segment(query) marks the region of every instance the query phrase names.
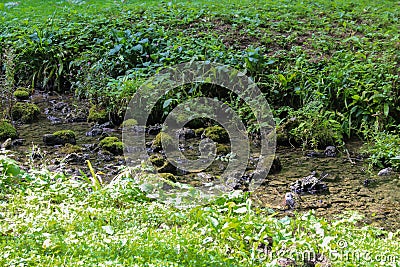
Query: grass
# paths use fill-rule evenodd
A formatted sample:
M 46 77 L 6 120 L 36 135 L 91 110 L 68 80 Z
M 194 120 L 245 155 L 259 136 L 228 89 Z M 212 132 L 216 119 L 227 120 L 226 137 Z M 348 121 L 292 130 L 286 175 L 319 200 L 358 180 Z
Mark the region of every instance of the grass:
M 0 249 L 2 253 L 0 260 L 1 266 L 187 266 L 278 266 L 278 259 L 287 258 L 296 259 L 298 266 L 303 266 L 302 255 L 315 255 L 320 252 L 335 266 L 396 266 L 400 256 L 398 244 L 400 232 L 392 233 L 369 227 L 357 228 L 356 223 L 360 218 L 357 214 L 351 214 L 332 222 L 313 216 L 312 212 L 292 217 L 277 218 L 271 210 L 255 207 L 249 198 L 239 194 L 223 197 L 206 205 L 188 209 L 178 209 L 148 198 L 137 181 L 140 176 L 150 175 L 139 168 L 127 175 L 123 175 L 113 182 L 112 186 L 94 187 L 82 180 L 43 170 L 21 170 L 17 163 L 5 157 L 0 157 L 2 175 L 0 179 L 1 196 L 0 205 Z M 391 260 L 381 261 L 383 256 Z

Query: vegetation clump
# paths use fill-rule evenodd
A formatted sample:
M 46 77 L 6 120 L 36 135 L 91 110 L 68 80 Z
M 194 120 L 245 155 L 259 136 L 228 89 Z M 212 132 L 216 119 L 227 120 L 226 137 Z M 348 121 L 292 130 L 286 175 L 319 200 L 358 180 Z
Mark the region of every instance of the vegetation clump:
M 89 110 L 89 114 L 87 120 L 89 122 L 104 123 L 108 121 L 109 120 L 109 116 L 107 111 L 106 110 L 95 105 L 93 105 Z
M 207 127 L 204 131 L 204 136 L 209 138 L 216 142 L 221 143 L 228 143 L 229 141 L 229 136 L 227 132 L 223 127 L 216 125 L 217 126 L 213 126 Z
M 18 102 L 12 107 L 12 116 L 14 120 L 19 121 L 23 123 L 30 123 L 36 120 L 40 114 L 40 110 L 38 106 L 32 103 Z
M 119 137 L 106 137 L 100 141 L 99 146 L 101 148 L 115 155 L 122 155 L 123 153 L 123 142 L 122 142 L 117 138 Z
M 400 136 L 395 132 L 380 132 L 370 136 L 368 142 L 362 147 L 362 152 L 369 156 L 368 161 L 371 166 L 374 167 L 382 168 L 390 166 L 398 170 L 400 169 Z
M 18 133 L 14 126 L 9 122 L 6 120 L 0 120 L 0 141 L 3 141 L 9 138 L 14 139 L 18 137 Z

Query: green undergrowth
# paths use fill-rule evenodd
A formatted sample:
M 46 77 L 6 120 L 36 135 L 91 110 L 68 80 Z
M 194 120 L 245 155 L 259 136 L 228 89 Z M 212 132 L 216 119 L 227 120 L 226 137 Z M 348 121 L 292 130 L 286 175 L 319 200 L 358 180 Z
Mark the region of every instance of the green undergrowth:
M 397 266 L 389 259 L 399 258 L 399 232 L 393 233 L 366 226 L 361 228 L 355 226 L 359 216 L 349 214 L 332 222 L 314 216 L 312 212 L 281 218 L 276 217 L 271 210 L 255 207 L 249 198 L 240 194 L 225 196 L 205 205 L 184 209 L 179 209 L 162 203 L 147 195 L 147 188 L 139 182 L 155 176 L 139 167 L 118 177 L 107 186 L 93 186 L 78 177 L 71 177 L 45 170 L 22 170 L 14 160 L 1 156 L 0 161 L 0 218 L 0 248 L 2 252 L 0 262 L 2 266 L 205 266 L 278 266 L 278 259 L 287 258 L 296 260 L 302 266 L 301 253 L 321 253 L 335 266 Z M 386 261 L 380 261 L 385 256 Z
M 398 29 L 400 10 L 396 1 L 330 1 L 326 0 L 310 1 L 226 1 L 129 1 L 47 1 L 31 0 L 12 5 L 0 4 L 1 19 L 0 30 L 0 47 L 11 47 L 16 59 L 15 66 L 15 85 L 31 85 L 35 88 L 63 91 L 74 90 L 78 97 L 91 99 L 120 123 L 123 116 L 125 107 L 136 90 L 146 79 L 162 68 L 189 61 L 206 61 L 222 63 L 244 71 L 256 82 L 273 108 L 277 110 L 288 106 L 300 112 L 310 103 L 317 101 L 321 104 L 320 111 L 329 122 L 322 127 L 340 126 L 342 133 L 329 139 L 340 144 L 345 139 L 360 135 L 361 126 L 379 123 L 381 128 L 389 130 L 394 125 L 399 123 L 400 105 L 399 85 L 400 37 Z M 184 99 L 181 92 L 164 96 L 155 109 L 161 111 L 168 111 Z M 293 132 L 299 140 L 306 139 L 306 146 L 324 143 L 328 140 L 320 140 L 326 133 L 305 133 L 301 127 Z M 239 105 L 238 113 L 245 121 L 249 118 L 248 111 L 243 105 Z M 278 120 L 287 119 L 287 113 L 277 113 Z M 225 94 L 223 101 L 238 102 L 236 98 L 228 99 Z

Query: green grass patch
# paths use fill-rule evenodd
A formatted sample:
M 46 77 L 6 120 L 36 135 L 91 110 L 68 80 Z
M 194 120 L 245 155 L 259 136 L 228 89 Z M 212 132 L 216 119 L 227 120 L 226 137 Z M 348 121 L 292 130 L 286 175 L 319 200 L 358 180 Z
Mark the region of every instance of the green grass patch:
M 42 170 L 21 170 L 16 162 L 1 156 L 0 163 L 1 176 L 0 181 L 1 198 L 0 203 L 1 225 L 0 250 L 3 251 L 0 261 L 1 266 L 27 265 L 32 266 L 96 266 L 100 265 L 111 266 L 277 266 L 278 259 L 285 257 L 299 260 L 301 253 L 321 253 L 335 266 L 376 266 L 381 265 L 378 255 L 395 256 L 399 257 L 399 232 L 392 233 L 369 227 L 356 228 L 355 223 L 359 218 L 355 213 L 333 222 L 315 217 L 312 212 L 292 217 L 279 218 L 273 215 L 270 210 L 254 207 L 250 199 L 244 196 L 227 196 L 207 205 L 186 209 L 179 209 L 149 199 L 138 181 L 155 174 L 146 174 L 143 170 L 137 169 L 129 175 L 121 176 L 110 184 L 93 191 L 84 180 Z M 352 255 L 369 255 L 369 257 L 357 259 L 346 259 L 338 257 L 345 253 Z

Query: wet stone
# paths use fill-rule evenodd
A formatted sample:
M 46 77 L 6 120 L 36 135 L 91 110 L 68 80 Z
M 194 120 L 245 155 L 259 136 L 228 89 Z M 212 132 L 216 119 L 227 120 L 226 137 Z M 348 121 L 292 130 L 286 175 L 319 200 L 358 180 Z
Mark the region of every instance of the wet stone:
M 23 139 L 19 138 L 21 139 L 16 139 L 12 141 L 12 146 L 20 146 L 24 144 L 25 140 L 26 139 Z
M 76 144 L 76 141 L 74 137 L 63 137 L 57 136 L 53 134 L 45 134 L 43 137 L 43 143 L 44 141 L 45 145 L 52 146 L 60 145 L 64 145 L 67 143 L 72 144 Z

